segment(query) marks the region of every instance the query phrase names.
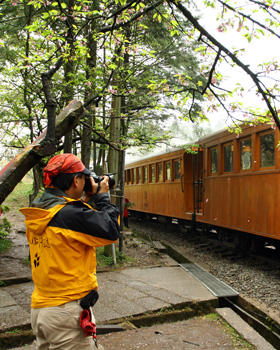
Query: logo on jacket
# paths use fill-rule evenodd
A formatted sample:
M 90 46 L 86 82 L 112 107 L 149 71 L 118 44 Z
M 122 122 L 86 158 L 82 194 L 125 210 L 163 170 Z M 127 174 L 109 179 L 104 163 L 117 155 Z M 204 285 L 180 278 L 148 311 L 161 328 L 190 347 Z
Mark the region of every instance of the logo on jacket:
M 40 258 L 40 257 L 37 252 L 35 255 L 35 257 L 33 261 L 34 266 L 35 268 L 39 266 Z

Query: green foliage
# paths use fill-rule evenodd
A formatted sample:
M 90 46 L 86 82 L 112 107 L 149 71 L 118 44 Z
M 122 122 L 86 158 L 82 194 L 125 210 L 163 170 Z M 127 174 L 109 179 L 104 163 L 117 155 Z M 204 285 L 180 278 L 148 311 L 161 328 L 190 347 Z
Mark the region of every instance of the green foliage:
M 202 317 L 204 317 L 204 318 L 211 321 L 215 321 L 219 319 L 219 317 L 217 313 L 210 313 L 212 314 L 208 314 Z
M 10 240 L 8 240 L 4 235 L 3 237 L 0 233 L 0 252 L 4 251 L 11 247 L 12 243 Z
M 11 230 L 11 224 L 7 218 L 3 218 L 2 220 L 0 217 L 0 252 L 3 251 L 4 251 L 10 247 L 12 243 L 11 242 L 11 241 L 7 239 L 7 237 Z
M 9 246 L 10 248 L 11 243 L 10 241 L 6 239 L 11 230 L 11 224 L 9 220 L 6 217 L 2 218 L 0 216 L 0 251 L 6 250 Z M 1 213 L 1 214 L 5 214 L 6 213 L 10 210 L 9 206 L 5 205 L 1 206 L 0 205 Z
M 7 237 L 11 230 L 11 224 L 9 220 L 6 217 L 2 218 L 0 216 L 0 252 L 3 251 L 4 251 L 10 247 L 11 246 L 11 242 L 7 239 Z M 9 206 L 5 204 L 6 205 L 0 205 L 1 213 L 1 215 L 6 213 L 9 212 L 10 208 Z
M 102 149 L 108 149 L 108 144 L 122 150 L 137 145 L 150 148 L 171 138 L 165 123 L 170 117 L 199 124 L 207 113 L 217 112 L 219 108 L 226 108 L 230 117 L 246 110 L 239 98 L 226 104 L 227 99 L 244 94 L 243 84 L 228 89 L 221 86 L 225 78 L 219 71 L 219 63 L 227 61 L 231 65 L 238 65 L 248 72 L 248 65 L 243 65 L 233 59 L 239 59 L 244 49 L 239 47 L 231 54 L 230 50 L 220 50 L 221 46 L 199 27 L 192 2 L 164 2 L 152 7 L 150 2 L 141 1 L 129 3 L 125 0 L 104 1 L 73 0 L 72 7 L 68 1 L 20 0 L 3 0 L 0 5 L 0 69 L 1 73 L 0 104 L 5 107 L 0 110 L 0 118 L 3 126 L 2 131 L 6 139 L 2 142 L 8 147 L 24 147 L 36 138 L 47 125 L 46 97 L 42 87 L 41 75 L 54 68 L 59 59 L 63 59 L 62 67 L 52 77 L 51 92 L 57 107 L 57 114 L 72 99 L 76 98 L 85 103 L 88 112 L 75 131 L 75 140 L 79 151 L 84 127 L 82 123 L 87 123 L 90 115 L 89 127 L 92 133 L 90 143 L 99 144 Z M 255 1 L 247 14 L 244 4 L 235 7 L 227 0 L 218 14 L 217 31 L 224 32 L 235 29 L 250 42 L 268 33 L 275 35 L 279 25 L 277 3 L 268 1 L 264 4 Z M 262 93 L 259 87 L 255 90 L 260 97 L 267 97 L 266 103 L 273 105 L 272 101 L 279 97 L 279 85 L 277 81 Z M 254 81 L 274 70 L 280 70 L 276 59 L 274 64 L 263 65 L 264 72 L 252 72 L 251 77 Z M 114 139 L 110 126 L 113 119 L 120 120 L 120 135 Z M 203 0 L 205 6 L 219 11 L 219 0 Z M 263 12 L 264 23 L 260 23 L 258 12 Z M 250 110 L 252 114 L 259 115 L 257 111 Z M 185 5 L 185 11 L 179 8 Z
M 136 203 L 130 202 L 125 202 L 124 205 L 126 208 L 131 208 L 136 205 L 134 204 Z
M 97 257 L 97 263 L 100 268 L 109 267 L 114 265 L 114 261 L 112 256 L 108 256 L 104 254 L 104 247 L 102 247 L 96 249 Z M 120 252 L 117 249 L 116 254 L 116 259 L 117 265 L 116 267 L 123 265 L 121 264 L 131 260 L 131 258 L 127 257 L 124 253 Z
M 28 199 L 29 195 L 32 191 L 32 183 L 28 183 L 20 182 L 6 199 L 4 203 L 0 206 L 2 214 L 8 213 L 11 209 L 16 210 L 21 207 L 28 206 Z M 0 216 L 0 251 L 3 251 L 9 248 L 12 244 L 8 237 L 12 227 L 10 221 L 6 217 L 2 218 Z
M 193 145 L 186 145 L 181 147 L 184 148 L 188 154 L 197 154 L 199 149 L 199 145 L 195 144 L 191 144 Z
M 10 208 L 8 205 L 0 205 L 0 209 L 2 214 L 6 214 L 5 213 L 9 212 Z
M 3 238 L 7 236 L 8 236 L 8 235 L 11 231 L 11 227 L 12 227 L 10 222 L 7 218 L 3 218 L 1 223 L 1 220 L 0 223 L 0 237 Z
M 16 328 L 15 328 L 10 330 L 5 332 L 5 334 L 17 334 L 21 332 Z
M 185 109 L 190 107 L 191 101 L 201 99 L 198 94 L 194 97 L 192 90 L 203 77 L 198 75 L 199 64 L 194 57 L 192 49 L 179 38 L 172 44 L 173 36 L 179 34 L 179 25 L 187 25 L 186 21 L 177 22 L 168 6 L 163 5 L 132 25 L 128 30 L 121 29 L 104 34 L 101 29 L 113 24 L 112 13 L 126 2 L 117 0 L 110 5 L 106 2 L 74 1 L 73 9 L 65 2 L 52 2 L 47 4 L 43 1 L 29 1 L 19 0 L 12 7 L 9 1 L 4 1 L 2 7 L 2 19 L 11 18 L 15 19 L 4 23 L 0 30 L 0 37 L 4 37 L 3 44 L 5 50 L 0 54 L 3 70 L 4 83 L 0 103 L 10 105 L 11 109 L 2 113 L 3 122 L 9 126 L 6 131 L 11 139 L 10 146 L 23 147 L 30 142 L 28 135 L 18 137 L 18 127 L 30 129 L 30 133 L 37 137 L 46 125 L 45 97 L 41 88 L 41 74 L 46 71 L 62 56 L 65 64 L 53 77 L 52 92 L 60 110 L 68 102 L 69 95 L 85 101 L 85 96 L 99 96 L 101 102 L 95 109 L 94 137 L 96 142 L 110 139 L 109 130 L 111 116 L 117 114 L 112 105 L 112 95 L 116 93 L 125 100 L 126 110 L 121 116 L 122 134 L 117 146 L 122 150 L 133 145 L 143 144 L 151 147 L 171 137 L 157 120 L 164 120 L 170 115 L 169 108 L 174 109 L 174 96 L 178 101 L 177 112 L 187 114 Z M 129 21 L 132 17 L 145 11 L 148 6 L 143 2 L 132 4 L 131 8 L 120 10 L 117 22 Z M 182 72 L 182 67 L 189 77 L 189 89 L 184 79 L 180 83 L 178 72 Z M 16 18 L 25 18 L 26 26 L 22 29 L 22 22 Z M 78 127 L 77 134 L 82 135 L 82 127 Z M 96 51 L 92 50 L 92 45 L 96 45 Z M 15 82 L 11 87 L 11 78 Z M 104 53 L 100 54 L 103 46 Z M 171 85 L 176 91 L 172 92 Z M 14 124 L 8 121 L 15 120 Z
M 28 198 L 30 193 L 32 193 L 32 183 L 28 183 L 21 181 L 10 194 L 5 200 L 4 204 L 8 206 L 10 208 L 19 208 L 23 207 L 28 206 Z

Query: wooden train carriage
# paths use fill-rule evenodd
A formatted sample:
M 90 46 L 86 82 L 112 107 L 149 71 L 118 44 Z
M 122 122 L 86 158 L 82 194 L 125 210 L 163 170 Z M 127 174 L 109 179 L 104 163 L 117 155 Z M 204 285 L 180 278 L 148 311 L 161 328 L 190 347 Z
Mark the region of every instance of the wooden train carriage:
M 192 154 L 188 154 L 183 148 L 175 151 L 139 161 L 126 165 L 125 176 L 125 194 L 134 205 L 131 209 L 138 214 L 142 213 L 146 213 L 160 217 L 164 217 L 182 219 L 191 219 L 193 211 L 194 200 L 193 191 L 193 176 L 192 163 L 198 170 L 197 157 L 193 158 Z
M 279 130 L 274 130 L 268 125 L 255 126 L 242 126 L 243 132 L 239 136 L 225 131 L 219 132 L 202 138 L 199 142 L 204 148 L 204 180 L 203 216 L 196 218 L 200 221 L 220 228 L 220 232 L 226 236 L 230 231 L 226 228 L 253 234 L 257 237 L 262 237 L 280 240 L 280 226 L 278 218 L 280 211 L 280 148 L 276 147 L 279 141 Z
M 215 228 L 222 240 L 231 241 L 236 245 L 246 247 L 267 242 L 280 247 L 280 226 L 278 222 L 278 217 L 280 210 L 280 147 L 276 147 L 280 140 L 280 132 L 269 125 L 251 126 L 242 125 L 242 134 L 238 135 L 224 130 L 201 138 L 198 142 L 202 147 L 203 151 L 195 155 L 188 153 L 183 149 L 142 160 L 126 165 L 126 175 L 125 194 L 134 205 L 131 210 L 137 213 L 145 213 L 162 217 L 175 218 L 182 222 L 191 221 L 193 225 L 197 223 L 203 226 Z

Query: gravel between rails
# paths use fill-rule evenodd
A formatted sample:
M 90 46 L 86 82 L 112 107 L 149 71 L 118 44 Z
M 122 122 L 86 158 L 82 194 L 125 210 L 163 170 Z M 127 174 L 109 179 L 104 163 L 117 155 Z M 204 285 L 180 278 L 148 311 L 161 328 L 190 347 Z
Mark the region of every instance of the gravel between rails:
M 175 224 L 164 224 L 154 221 L 138 221 L 131 218 L 130 223 L 131 229 L 135 231 L 149 236 L 151 240 L 158 240 L 172 245 L 192 261 L 196 263 L 212 274 L 217 278 L 227 284 L 240 293 L 241 296 L 245 298 L 271 316 L 275 321 L 280 322 L 280 267 L 271 265 L 246 255 L 238 257 L 237 255 L 222 256 L 223 254 L 213 250 L 212 245 L 203 244 L 203 236 L 196 238 L 191 234 L 179 232 L 179 227 Z

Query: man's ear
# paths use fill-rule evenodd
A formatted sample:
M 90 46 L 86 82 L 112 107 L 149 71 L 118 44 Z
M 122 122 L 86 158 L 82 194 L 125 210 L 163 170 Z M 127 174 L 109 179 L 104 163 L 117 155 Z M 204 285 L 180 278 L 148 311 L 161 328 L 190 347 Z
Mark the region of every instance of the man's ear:
M 77 181 L 78 176 L 74 176 L 74 178 L 72 184 L 74 187 L 75 188 L 79 187 L 78 186 L 78 179 Z

